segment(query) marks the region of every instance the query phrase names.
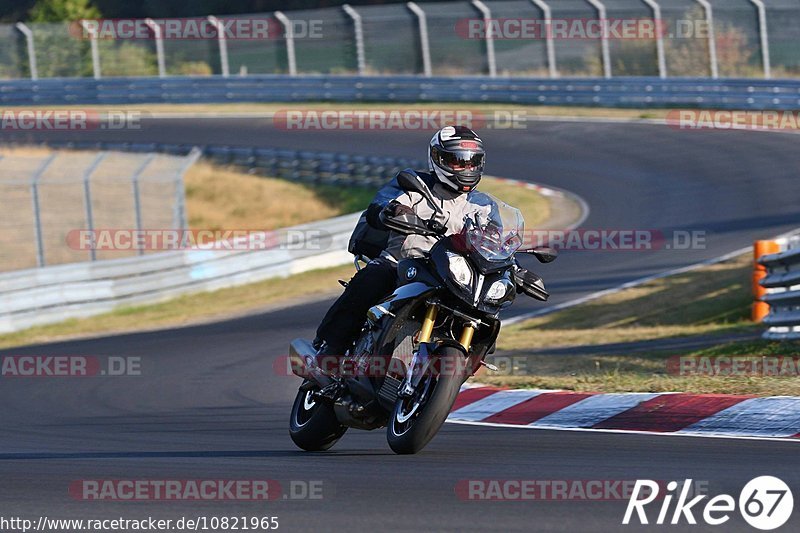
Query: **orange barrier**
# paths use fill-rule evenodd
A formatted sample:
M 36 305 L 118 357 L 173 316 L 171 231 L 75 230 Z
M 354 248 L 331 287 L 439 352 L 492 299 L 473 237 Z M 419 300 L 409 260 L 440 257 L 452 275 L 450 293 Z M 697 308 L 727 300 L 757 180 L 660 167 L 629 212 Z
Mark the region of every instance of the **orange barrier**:
M 760 285 L 759 281 L 767 275 L 767 268 L 757 262 L 761 256 L 780 252 L 780 246 L 778 242 L 774 240 L 760 240 L 755 242 L 753 247 L 754 255 L 754 268 L 752 276 L 752 289 L 755 300 L 752 306 L 752 310 L 751 317 L 754 322 L 761 322 L 769 312 L 769 305 L 760 299 L 766 294 L 766 289 Z

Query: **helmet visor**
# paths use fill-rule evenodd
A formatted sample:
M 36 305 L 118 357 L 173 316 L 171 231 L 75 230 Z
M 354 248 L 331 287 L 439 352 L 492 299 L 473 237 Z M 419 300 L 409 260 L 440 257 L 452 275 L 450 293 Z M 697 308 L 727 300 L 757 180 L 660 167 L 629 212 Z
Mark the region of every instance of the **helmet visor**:
M 438 149 L 433 150 L 434 161 L 441 167 L 454 173 L 465 172 L 482 172 L 484 164 L 484 153 L 470 150 L 464 150 L 446 151 Z

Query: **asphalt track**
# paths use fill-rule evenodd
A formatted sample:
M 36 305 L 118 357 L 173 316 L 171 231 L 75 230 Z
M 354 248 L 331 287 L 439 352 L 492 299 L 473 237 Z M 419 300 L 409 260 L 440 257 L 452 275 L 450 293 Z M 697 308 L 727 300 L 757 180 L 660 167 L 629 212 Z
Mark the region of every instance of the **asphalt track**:
M 707 482 L 710 494 L 737 494 L 751 477 L 776 474 L 800 491 L 795 443 L 638 435 L 601 434 L 447 425 L 422 454 L 410 457 L 392 456 L 382 433 L 350 431 L 330 453 L 310 454 L 296 451 L 287 435 L 287 415 L 297 381 L 273 370 L 273 363 L 294 336 L 310 336 L 328 302 L 323 302 L 206 325 L 20 348 L 0 354 L 139 356 L 142 362 L 142 376 L 45 379 L 2 379 L 0 425 L 0 515 L 90 518 L 94 517 L 279 516 L 283 531 L 392 530 L 611 531 L 640 528 L 620 525 L 626 502 L 510 502 L 462 501 L 453 489 L 460 480 L 489 479 L 611 480 L 645 478 L 669 481 L 689 478 Z M 539 268 L 558 303 L 638 278 L 715 257 L 800 225 L 800 192 L 797 157 L 798 138 L 793 135 L 719 131 L 678 131 L 652 124 L 534 122 L 525 130 L 489 130 L 482 132 L 489 151 L 487 170 L 496 175 L 558 186 L 579 193 L 592 207 L 584 228 L 703 231 L 706 235 L 705 248 L 686 250 L 565 252 L 556 263 Z M 160 119 L 145 121 L 138 131 L 72 133 L 82 139 L 252 145 L 420 157 L 429 132 L 295 132 L 274 130 L 268 119 Z M 288 488 L 290 480 L 322 480 L 323 499 L 255 503 L 228 501 L 199 503 L 75 501 L 66 490 L 75 479 L 132 479 L 269 478 Z M 736 514 L 723 530 L 748 530 Z M 540 305 L 521 301 L 515 312 L 534 310 Z M 56 131 L 51 137 L 63 139 L 71 134 Z

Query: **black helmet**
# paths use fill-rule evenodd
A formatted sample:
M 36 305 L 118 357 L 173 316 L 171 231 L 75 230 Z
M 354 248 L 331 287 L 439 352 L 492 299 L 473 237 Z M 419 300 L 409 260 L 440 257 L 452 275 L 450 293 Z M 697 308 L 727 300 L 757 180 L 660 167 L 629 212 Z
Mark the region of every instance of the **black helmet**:
M 475 132 L 465 126 L 447 126 L 438 131 L 431 139 L 429 149 L 429 168 L 442 184 L 455 192 L 463 193 L 471 191 L 477 186 L 481 178 L 484 167 L 485 153 L 482 141 Z

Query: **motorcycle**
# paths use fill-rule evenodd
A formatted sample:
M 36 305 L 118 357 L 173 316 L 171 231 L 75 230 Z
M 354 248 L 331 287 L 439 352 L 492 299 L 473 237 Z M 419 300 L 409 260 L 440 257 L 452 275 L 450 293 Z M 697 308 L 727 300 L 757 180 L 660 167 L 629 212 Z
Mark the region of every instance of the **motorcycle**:
M 549 296 L 541 277 L 517 264 L 516 253 L 529 253 L 545 264 L 557 259 L 557 251 L 546 247 L 522 250 L 524 221 L 521 212 L 486 193 L 474 191 L 467 196 L 476 214 L 465 221 L 463 232 L 444 237 L 445 228 L 435 219 L 423 220 L 411 212 L 394 216 L 382 215 L 383 224 L 400 233 L 439 237 L 426 259 L 410 258 L 398 262 L 398 287 L 394 292 L 369 310 L 361 334 L 344 356 L 336 359 L 334 372 L 321 368 L 311 341 L 296 338 L 290 345 L 291 372 L 304 379 L 297 393 L 290 415 L 290 435 L 296 446 L 309 451 L 326 450 L 335 444 L 349 428 L 372 430 L 385 427 L 388 444 L 396 454 L 414 454 L 424 448 L 440 429 L 452 408 L 463 383 L 482 366 L 497 371 L 496 367 L 483 360 L 493 350 L 501 325 L 498 313 L 511 305 L 519 292 L 544 302 Z M 417 175 L 401 174 L 398 179 L 405 190 L 419 192 L 433 206 L 437 205 L 429 188 Z

